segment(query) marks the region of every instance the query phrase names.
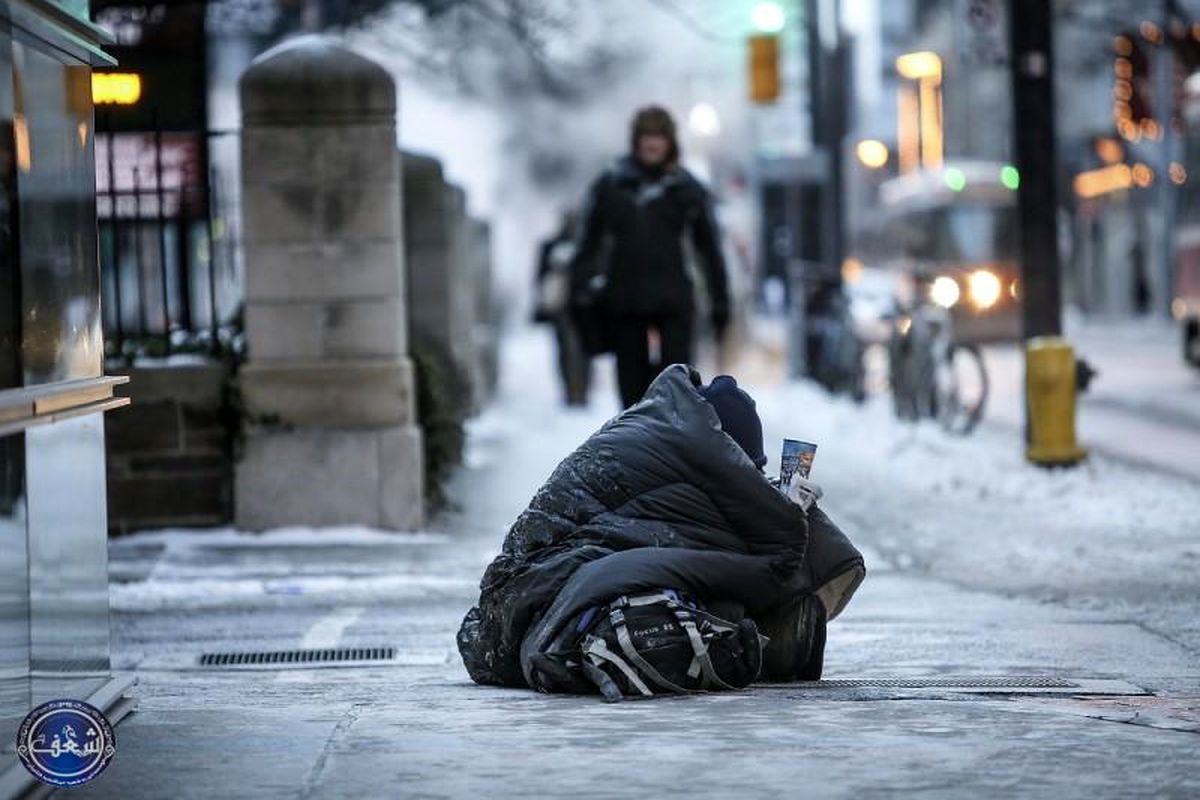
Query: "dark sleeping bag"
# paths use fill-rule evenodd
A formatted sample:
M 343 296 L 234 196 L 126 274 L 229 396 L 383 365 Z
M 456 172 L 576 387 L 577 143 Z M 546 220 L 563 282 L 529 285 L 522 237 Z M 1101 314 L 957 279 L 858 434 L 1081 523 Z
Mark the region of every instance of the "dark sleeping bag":
M 458 634 L 458 647 L 472 679 L 478 683 L 569 690 L 540 681 L 534 668 L 540 657 L 569 644 L 563 637 L 567 624 L 584 610 L 639 591 L 673 589 L 752 618 L 767 616 L 807 595 L 819 597 L 828 620 L 840 612 L 865 575 L 861 555 L 818 508 L 806 512 L 775 489 L 722 428 L 714 409 L 698 392 L 699 376 L 681 364 L 660 373 L 642 401 L 607 423 L 561 463 L 508 532 L 501 551 L 483 574 L 479 604 L 468 612 Z

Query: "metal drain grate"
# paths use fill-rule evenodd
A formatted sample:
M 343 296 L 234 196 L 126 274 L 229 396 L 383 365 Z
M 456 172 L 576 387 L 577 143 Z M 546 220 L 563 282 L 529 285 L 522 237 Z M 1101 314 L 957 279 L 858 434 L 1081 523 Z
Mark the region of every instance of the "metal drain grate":
M 1006 676 L 1004 677 L 956 677 L 916 678 L 839 679 L 814 681 L 802 684 L 807 687 L 820 688 L 902 688 L 911 689 L 934 688 L 1014 688 L 1066 689 L 1080 688 L 1080 684 L 1058 678 L 1040 676 Z
M 328 664 L 348 662 L 377 661 L 393 661 L 396 657 L 395 647 L 361 647 L 359 648 L 345 648 L 277 651 L 270 652 L 210 653 L 201 654 L 199 660 L 200 666 L 250 666 L 255 665 Z

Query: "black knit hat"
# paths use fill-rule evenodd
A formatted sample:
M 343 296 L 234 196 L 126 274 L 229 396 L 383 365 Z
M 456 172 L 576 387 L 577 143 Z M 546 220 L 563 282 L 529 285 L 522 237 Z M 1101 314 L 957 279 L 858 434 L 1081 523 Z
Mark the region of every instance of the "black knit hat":
M 699 386 L 699 392 L 715 409 L 725 433 L 735 440 L 760 470 L 765 466 L 767 459 L 763 451 L 763 435 L 761 421 L 757 413 L 755 401 L 749 394 L 740 388 L 732 376 L 723 375 L 715 377 L 707 386 Z

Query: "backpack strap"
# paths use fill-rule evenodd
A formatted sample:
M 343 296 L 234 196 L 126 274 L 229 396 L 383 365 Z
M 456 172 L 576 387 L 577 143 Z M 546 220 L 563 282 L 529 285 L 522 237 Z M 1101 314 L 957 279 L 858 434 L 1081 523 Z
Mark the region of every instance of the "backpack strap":
M 582 664 L 583 673 L 598 687 L 606 702 L 619 702 L 623 699 L 623 695 L 619 688 L 609 675 L 590 661 L 585 659 Z
M 589 636 L 583 644 L 582 649 L 583 654 L 590 659 L 594 665 L 598 666 L 602 662 L 607 662 L 612 664 L 622 672 L 630 683 L 642 694 L 650 697 L 653 693 L 623 658 L 609 650 L 603 639 Z
M 657 603 L 664 602 L 673 607 L 678 604 L 673 596 L 665 591 L 631 596 L 622 596 L 609 605 L 610 607 L 621 608 L 628 606 L 631 607 L 656 604 Z
M 675 693 L 684 694 L 692 691 L 676 684 L 663 676 L 649 663 L 638 652 L 629 635 L 624 616 L 620 608 L 615 607 L 610 610 L 610 619 L 622 650 L 631 663 L 653 682 L 662 688 Z
M 707 646 L 704 642 L 695 624 L 692 616 L 686 609 L 676 608 L 675 613 L 681 626 L 687 634 L 705 679 L 706 685 L 715 685 L 723 689 L 736 691 L 737 689 L 720 678 L 712 664 L 708 652 Z

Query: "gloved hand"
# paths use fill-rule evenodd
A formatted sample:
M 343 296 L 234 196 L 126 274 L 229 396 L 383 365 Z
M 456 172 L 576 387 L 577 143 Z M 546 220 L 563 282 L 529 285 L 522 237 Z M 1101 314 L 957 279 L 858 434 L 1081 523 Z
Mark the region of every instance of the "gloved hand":
M 576 308 L 589 309 L 597 305 L 607 289 L 608 278 L 604 273 L 590 276 L 582 286 L 576 286 L 571 292 L 571 305 Z
M 823 490 L 818 484 L 795 473 L 792 478 L 785 495 L 807 512 L 823 495 Z

